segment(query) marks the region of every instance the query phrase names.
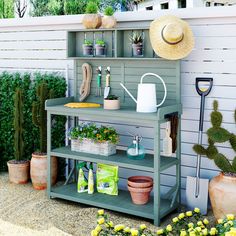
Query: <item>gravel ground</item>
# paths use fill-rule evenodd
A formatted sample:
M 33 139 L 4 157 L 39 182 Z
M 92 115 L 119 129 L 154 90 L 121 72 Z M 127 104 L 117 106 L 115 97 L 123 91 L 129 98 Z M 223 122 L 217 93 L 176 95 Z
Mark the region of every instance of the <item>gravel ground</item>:
M 17 185 L 9 183 L 7 173 L 0 173 L 0 236 L 14 236 L 14 233 L 6 230 L 14 230 L 19 232 L 15 235 L 29 236 L 33 235 L 62 236 L 66 235 L 89 236 L 91 231 L 96 225 L 96 215 L 98 209 L 79 204 L 57 199 L 49 200 L 46 195 L 46 191 L 37 191 L 33 189 L 31 184 L 23 185 Z M 151 224 L 153 223 L 141 218 L 137 218 L 127 215 L 109 211 L 105 211 L 111 215 L 111 220 L 116 224 L 121 223 L 125 223 L 126 225 L 135 227 L 144 222 L 152 231 L 158 229 Z M 164 219 L 162 225 L 166 225 L 176 213 Z M 210 211 L 209 216 L 210 221 L 213 222 L 214 220 Z

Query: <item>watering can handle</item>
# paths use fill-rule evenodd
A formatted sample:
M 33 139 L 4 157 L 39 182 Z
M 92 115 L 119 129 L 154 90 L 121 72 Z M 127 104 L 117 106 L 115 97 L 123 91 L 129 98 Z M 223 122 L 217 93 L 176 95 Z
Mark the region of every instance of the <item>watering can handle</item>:
M 166 84 L 165 83 L 163 79 L 158 75 L 154 73 L 146 73 L 142 75 L 140 82 L 141 84 L 143 83 L 143 79 L 145 76 L 149 76 L 149 75 L 157 77 L 162 82 L 164 89 L 164 96 L 162 101 L 157 105 L 156 106 L 156 107 L 160 107 L 165 101 L 167 94 Z

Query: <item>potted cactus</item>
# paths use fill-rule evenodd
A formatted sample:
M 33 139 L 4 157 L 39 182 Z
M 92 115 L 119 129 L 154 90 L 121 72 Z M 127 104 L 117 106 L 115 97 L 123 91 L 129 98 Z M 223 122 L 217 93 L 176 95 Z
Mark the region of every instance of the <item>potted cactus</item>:
M 104 109 L 111 110 L 119 110 L 120 108 L 120 102 L 119 97 L 118 97 L 114 95 L 109 95 L 108 97 L 104 99 Z
M 131 35 L 130 40 L 132 44 L 132 50 L 133 56 L 142 56 L 143 54 L 143 37 L 141 33 L 135 32 L 134 32 L 132 36 Z
M 197 153 L 201 155 L 206 155 L 210 159 L 214 161 L 216 165 L 221 171 L 221 173 L 210 181 L 209 189 L 209 193 L 214 215 L 216 219 L 223 218 L 227 214 L 232 214 L 236 215 L 236 210 L 235 206 L 236 200 L 236 156 L 232 159 L 227 158 L 223 153 L 221 153 L 215 145 L 218 143 L 223 143 L 228 142 L 231 146 L 233 151 L 236 152 L 236 134 L 228 131 L 221 126 L 223 118 L 222 114 L 218 110 L 218 102 L 214 100 L 213 105 L 213 111 L 211 114 L 211 119 L 212 127 L 207 130 L 208 140 L 209 146 L 205 147 L 201 145 L 194 145 L 193 149 Z M 234 112 L 234 119 L 236 124 L 236 109 Z
M 104 12 L 104 16 L 102 18 L 102 27 L 105 28 L 113 28 L 115 27 L 117 23 L 116 18 L 112 15 L 114 15 L 114 11 L 113 7 L 109 6 L 105 8 Z
M 95 48 L 96 56 L 105 56 L 105 42 L 103 40 L 99 39 L 97 39 L 96 42 Z
M 102 23 L 101 15 L 99 14 L 98 13 L 98 7 L 96 3 L 91 1 L 87 3 L 86 9 L 86 13 L 83 18 L 82 22 L 85 28 L 90 29 L 96 29 L 100 27 Z
M 92 41 L 86 39 L 84 40 L 83 49 L 83 55 L 86 56 L 93 56 L 93 45 Z
M 14 128 L 15 132 L 14 137 L 14 151 L 15 159 L 7 162 L 9 173 L 9 178 L 10 182 L 18 184 L 24 184 L 28 182 L 29 178 L 29 168 L 30 164 L 29 160 L 25 160 L 24 157 L 24 143 L 23 136 L 24 130 L 23 125 L 24 127 L 23 110 L 23 96 L 21 88 L 17 88 L 15 93 L 14 102 Z
M 53 90 L 49 90 L 47 84 L 44 82 L 38 85 L 36 92 L 37 97 L 37 101 L 33 103 L 32 110 L 32 117 L 34 125 L 39 128 L 40 136 L 40 150 L 32 154 L 30 169 L 30 174 L 32 182 L 34 188 L 38 190 L 42 190 L 47 188 L 47 131 L 47 113 L 45 109 L 45 101 L 49 98 L 53 98 Z M 57 175 L 57 161 L 56 157 L 51 157 L 51 163 L 52 169 L 51 168 L 52 175 L 51 173 L 51 178 L 52 185 L 56 183 Z

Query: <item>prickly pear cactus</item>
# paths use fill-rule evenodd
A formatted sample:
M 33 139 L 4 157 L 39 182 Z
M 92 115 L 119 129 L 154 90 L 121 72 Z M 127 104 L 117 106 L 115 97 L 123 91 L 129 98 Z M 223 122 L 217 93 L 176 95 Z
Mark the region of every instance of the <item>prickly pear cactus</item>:
M 214 160 L 215 164 L 225 173 L 232 173 L 236 174 L 236 155 L 231 163 L 227 157 L 218 151 L 217 147 L 215 145 L 216 143 L 220 143 L 229 142 L 233 150 L 236 152 L 236 134 L 232 133 L 231 133 L 222 127 L 221 126 L 223 118 L 222 114 L 218 111 L 218 102 L 215 100 L 213 103 L 213 111 L 211 114 L 211 121 L 212 127 L 207 130 L 208 140 L 208 147 L 206 148 L 201 145 L 196 144 L 195 146 L 194 144 L 193 150 L 198 154 L 202 155 L 206 155 L 209 159 Z M 235 123 L 236 125 L 236 109 L 234 112 L 234 117 Z

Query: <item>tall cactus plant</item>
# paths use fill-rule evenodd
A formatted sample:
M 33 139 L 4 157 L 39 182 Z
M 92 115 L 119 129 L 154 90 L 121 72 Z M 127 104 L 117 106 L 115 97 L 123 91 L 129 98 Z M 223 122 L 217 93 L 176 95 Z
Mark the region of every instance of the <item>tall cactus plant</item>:
M 222 127 L 221 126 L 223 118 L 222 114 L 218 111 L 218 102 L 215 100 L 213 103 L 213 111 L 211 114 L 211 121 L 212 127 L 207 130 L 208 140 L 209 146 L 206 148 L 201 145 L 197 145 L 199 144 L 194 145 L 193 150 L 197 153 L 201 155 L 206 155 L 209 159 L 214 160 L 215 164 L 225 173 L 232 173 L 236 174 L 236 155 L 233 159 L 233 161 L 230 161 L 224 154 L 220 153 L 215 145 L 216 143 L 220 143 L 229 142 L 233 150 L 236 152 L 236 134 L 232 133 L 228 131 Z M 236 124 L 236 109 L 234 112 L 234 120 Z
M 23 159 L 24 155 L 24 150 L 23 131 L 23 126 L 24 122 L 23 117 L 23 97 L 22 90 L 19 88 L 17 88 L 15 93 L 14 100 L 14 128 L 15 132 L 14 137 L 14 151 L 15 159 L 16 161 L 20 161 Z
M 37 88 L 36 89 L 36 93 L 38 101 L 33 103 L 32 110 L 32 117 L 34 125 L 38 127 L 40 132 L 40 152 L 42 153 L 46 153 L 47 151 L 47 113 L 45 109 L 45 102 L 48 98 L 52 98 L 54 93 L 53 90 L 49 90 L 47 85 L 44 81 L 43 83 L 39 84 Z

